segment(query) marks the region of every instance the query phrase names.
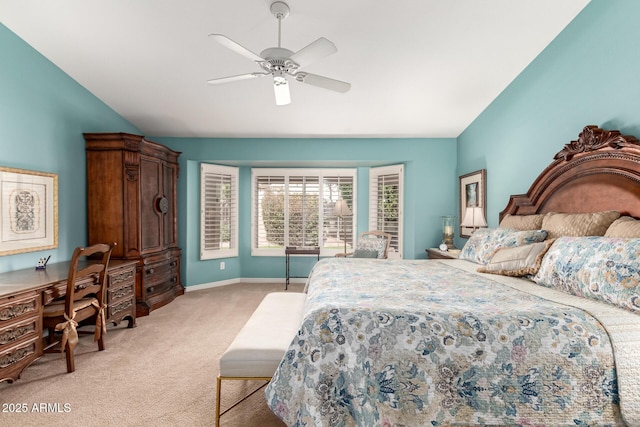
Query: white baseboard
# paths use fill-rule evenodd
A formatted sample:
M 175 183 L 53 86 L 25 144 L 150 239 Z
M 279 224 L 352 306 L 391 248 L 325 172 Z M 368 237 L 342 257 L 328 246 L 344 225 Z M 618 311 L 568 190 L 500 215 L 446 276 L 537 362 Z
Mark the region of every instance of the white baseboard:
M 223 286 L 232 285 L 240 283 L 253 283 L 257 284 L 268 283 L 282 283 L 283 287 L 285 284 L 285 279 L 281 278 L 238 278 L 234 279 L 231 279 L 188 286 L 185 286 L 185 292 L 188 292 L 201 290 Z M 306 282 L 306 278 L 302 278 L 294 279 L 290 279 L 290 283 L 303 284 Z

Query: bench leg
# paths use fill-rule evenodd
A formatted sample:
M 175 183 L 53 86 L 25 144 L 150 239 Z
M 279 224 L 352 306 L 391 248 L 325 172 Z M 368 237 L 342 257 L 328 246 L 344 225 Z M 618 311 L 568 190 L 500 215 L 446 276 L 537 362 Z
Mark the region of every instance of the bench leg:
M 218 374 L 217 378 L 216 395 L 216 416 L 215 423 L 216 427 L 219 427 L 220 421 L 220 409 L 221 387 L 221 378 Z
M 216 427 L 219 427 L 221 415 L 221 385 L 223 379 L 228 380 L 238 380 L 247 381 L 252 380 L 265 381 L 267 382 L 225 410 L 224 413 L 225 413 L 241 403 L 267 385 L 267 384 L 271 379 L 271 377 L 249 377 L 225 376 L 225 377 L 218 375 L 217 379 L 216 394 Z

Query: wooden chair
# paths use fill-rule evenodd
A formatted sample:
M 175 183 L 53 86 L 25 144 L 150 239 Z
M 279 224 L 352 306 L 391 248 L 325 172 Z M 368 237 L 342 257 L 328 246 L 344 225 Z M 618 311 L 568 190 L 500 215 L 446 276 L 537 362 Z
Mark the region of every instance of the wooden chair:
M 390 242 L 392 237 L 391 234 L 381 231 L 374 230 L 361 233 L 355 248 L 354 252 L 344 254 L 340 253 L 335 256 L 340 257 L 359 257 L 359 253 L 363 253 L 361 251 L 366 251 L 374 249 L 378 250 L 378 254 L 377 258 L 386 259 L 388 255 L 388 251 L 390 246 Z M 383 251 L 381 256 L 379 256 L 380 250 Z
M 105 350 L 103 336 L 106 331 L 105 313 L 106 307 L 106 271 L 114 244 L 97 244 L 84 248 L 79 247 L 74 250 L 69 268 L 65 298 L 51 302 L 43 307 L 43 327 L 49 330 L 49 343 L 44 351 L 51 352 L 66 352 L 67 373 L 75 371 L 74 356 L 74 349 L 78 341 L 78 327 L 91 323 L 95 324 L 94 335 L 94 340 L 98 342 L 99 351 Z M 85 268 L 79 268 L 81 257 L 102 256 L 99 261 L 81 265 Z M 62 335 L 60 341 L 55 341 L 55 331 L 60 331 Z M 60 342 L 59 351 L 53 348 Z M 97 279 L 93 276 L 97 275 Z

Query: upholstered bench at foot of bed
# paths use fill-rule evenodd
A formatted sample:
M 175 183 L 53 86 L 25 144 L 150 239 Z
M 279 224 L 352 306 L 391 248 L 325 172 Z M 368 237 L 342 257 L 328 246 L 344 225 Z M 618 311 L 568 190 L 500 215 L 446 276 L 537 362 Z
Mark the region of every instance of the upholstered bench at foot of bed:
M 276 292 L 267 294 L 222 356 L 219 363 L 220 372 L 217 378 L 216 405 L 216 426 L 219 426 L 220 416 L 220 401 L 222 380 L 262 380 L 269 381 L 277 369 L 279 364 L 290 345 L 300 326 L 305 302 L 307 295 L 303 293 L 289 292 Z

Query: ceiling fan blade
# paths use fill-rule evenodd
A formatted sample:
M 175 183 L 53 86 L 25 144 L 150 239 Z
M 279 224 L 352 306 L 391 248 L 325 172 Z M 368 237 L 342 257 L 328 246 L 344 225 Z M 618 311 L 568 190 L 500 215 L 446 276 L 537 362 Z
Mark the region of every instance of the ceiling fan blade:
M 281 106 L 289 104 L 291 102 L 289 86 L 287 80 L 283 78 L 274 78 L 274 89 L 275 95 L 276 105 Z
M 337 52 L 336 46 L 330 41 L 323 37 L 321 37 L 292 55 L 290 59 L 296 63 L 301 67 L 308 65 L 317 60 Z
M 268 73 L 263 73 L 255 72 L 253 73 L 249 73 L 245 74 L 226 77 L 211 79 L 206 82 L 209 84 L 219 84 L 232 82 L 244 80 L 269 75 Z
M 304 72 L 298 72 L 295 76 L 297 81 L 337 92 L 344 93 L 350 90 L 351 84 L 349 83 L 333 79 L 322 76 Z
M 263 58 L 232 40 L 225 36 L 221 34 L 210 34 L 209 37 L 211 37 L 215 40 L 222 45 L 235 52 L 253 61 L 262 61 Z

